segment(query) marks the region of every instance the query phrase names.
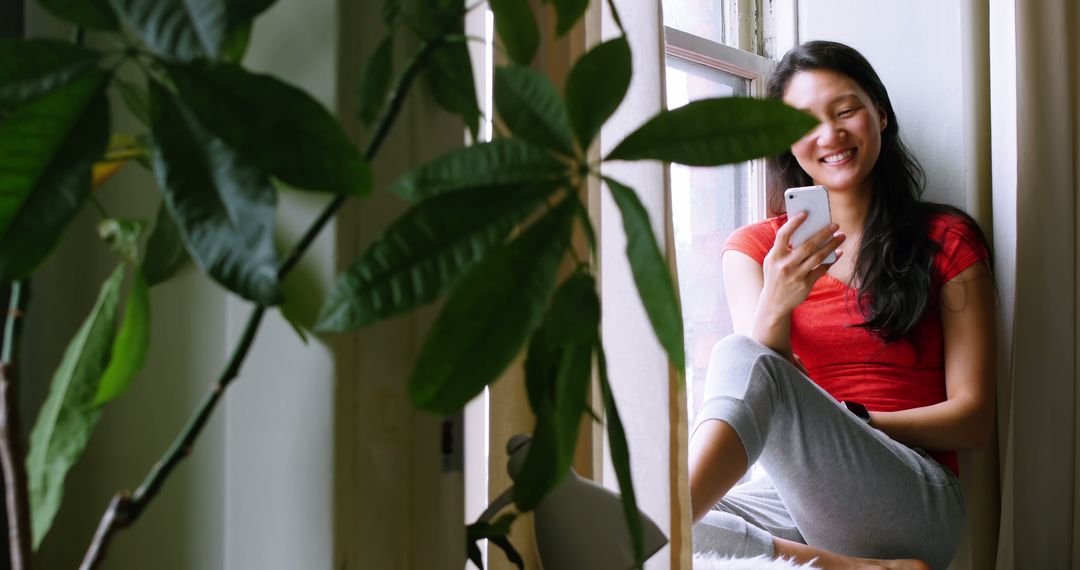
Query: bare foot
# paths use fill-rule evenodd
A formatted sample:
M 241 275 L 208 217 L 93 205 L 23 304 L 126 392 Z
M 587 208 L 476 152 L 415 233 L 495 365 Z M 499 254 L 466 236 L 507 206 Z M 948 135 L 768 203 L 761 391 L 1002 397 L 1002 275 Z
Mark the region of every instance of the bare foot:
M 922 561 L 913 559 L 905 559 L 901 560 L 876 560 L 871 563 L 878 564 L 882 568 L 890 570 L 932 570 L 932 568 L 926 563 Z
M 933 570 L 928 564 L 919 560 L 909 559 L 884 560 L 862 559 L 841 555 L 818 548 L 774 537 L 774 546 L 778 555 L 801 563 L 813 562 L 813 567 L 825 570 Z
M 867 570 L 933 570 L 930 566 L 924 562 L 914 559 L 879 560 L 863 559 L 856 559 L 840 556 L 845 560 L 839 561 L 839 564 L 835 566 L 832 565 L 822 566 L 822 568 L 834 569 Z

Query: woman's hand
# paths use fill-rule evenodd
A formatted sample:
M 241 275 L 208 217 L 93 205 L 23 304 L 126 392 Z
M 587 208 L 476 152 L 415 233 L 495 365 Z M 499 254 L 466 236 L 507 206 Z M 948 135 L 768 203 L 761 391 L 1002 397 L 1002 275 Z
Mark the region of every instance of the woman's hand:
M 766 308 L 768 313 L 777 316 L 789 315 L 797 306 L 807 298 L 813 286 L 828 270 L 831 265 L 822 263 L 845 239 L 844 234 L 834 234 L 839 226 L 831 224 L 813 236 L 802 245 L 792 248 L 790 244 L 791 235 L 806 219 L 805 212 L 799 212 L 788 220 L 778 231 L 772 248 L 763 261 L 764 280 L 758 309 Z M 838 260 L 843 252 L 836 252 Z
M 778 231 L 772 248 L 763 260 L 761 289 L 754 315 L 750 337 L 784 356 L 791 355 L 790 336 L 790 321 L 792 310 L 807 298 L 813 286 L 827 271 L 830 265 L 823 264 L 825 259 L 846 237 L 842 234 L 832 235 L 838 228 L 836 224 L 830 224 L 798 247 L 792 248 L 790 244 L 791 234 L 806 220 L 806 213 L 800 212 L 788 220 Z M 836 252 L 838 260 L 843 252 Z

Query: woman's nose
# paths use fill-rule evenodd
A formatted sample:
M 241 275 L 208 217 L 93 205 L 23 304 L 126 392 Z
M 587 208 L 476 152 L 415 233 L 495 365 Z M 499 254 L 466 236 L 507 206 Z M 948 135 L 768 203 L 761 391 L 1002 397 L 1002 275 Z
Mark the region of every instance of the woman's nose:
M 817 139 L 820 146 L 832 146 L 836 143 L 842 141 L 846 136 L 846 132 L 836 123 L 825 119 L 818 127 Z

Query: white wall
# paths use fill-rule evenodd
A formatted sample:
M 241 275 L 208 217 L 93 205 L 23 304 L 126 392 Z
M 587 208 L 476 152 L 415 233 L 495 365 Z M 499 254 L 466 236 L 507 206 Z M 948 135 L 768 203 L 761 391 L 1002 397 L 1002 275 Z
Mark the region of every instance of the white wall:
M 261 331 L 238 378 L 225 399 L 225 556 L 223 568 L 336 568 L 334 521 L 335 359 L 325 340 L 312 336 L 306 347 L 276 309 L 267 312 Z M 279 1 L 257 21 L 245 64 L 254 71 L 271 73 L 302 88 L 332 110 L 337 106 L 337 2 L 333 0 Z M 337 246 L 331 222 L 284 285 L 290 304 L 309 305 L 323 298 L 335 277 Z M 279 195 L 277 241 L 282 252 L 292 247 L 329 200 L 324 195 L 292 191 Z M 230 295 L 226 310 L 228 348 L 233 349 L 242 332 L 252 304 Z
M 928 0 L 897 2 L 890 0 L 799 0 L 799 42 L 821 39 L 843 42 L 859 50 L 875 68 L 889 92 L 901 126 L 900 134 L 926 169 L 928 181 L 926 199 L 965 206 L 965 144 L 962 23 L 964 1 L 956 0 L 944 2 Z

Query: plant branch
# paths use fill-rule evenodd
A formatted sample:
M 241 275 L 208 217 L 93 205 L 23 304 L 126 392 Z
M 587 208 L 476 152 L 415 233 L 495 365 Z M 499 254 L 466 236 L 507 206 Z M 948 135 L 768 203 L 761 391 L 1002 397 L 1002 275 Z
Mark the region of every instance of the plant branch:
M 437 47 L 440 42 L 435 41 L 425 43 L 409 64 L 398 80 L 392 91 L 391 99 L 372 136 L 365 151 L 365 160 L 371 161 L 389 133 L 390 129 L 400 112 L 409 89 L 430 53 Z M 279 279 L 283 279 L 299 261 L 302 255 L 344 203 L 348 196 L 338 195 L 324 210 L 307 231 L 283 263 L 279 270 Z
M 11 297 L 5 324 L 0 365 L 0 467 L 3 471 L 9 546 L 9 557 L 12 570 L 29 570 L 31 562 L 31 532 L 24 453 L 18 406 L 18 367 L 17 358 L 22 318 L 27 301 L 22 282 L 15 281 L 10 285 Z
M 103 205 L 92 192 L 89 197 L 91 203 L 98 212 L 100 216 L 104 219 L 110 219 L 111 217 Z
M 626 32 L 614 2 L 614 0 L 607 0 L 611 13 L 613 19 L 623 36 L 625 36 Z
M 98 567 L 103 559 L 112 537 L 116 532 L 134 523 L 159 491 L 177 465 L 188 456 L 225 390 L 237 376 L 257 333 L 267 307 L 257 304 L 248 319 L 240 342 L 234 350 L 226 368 L 197 409 L 195 414 L 163 457 L 152 468 L 146 479 L 135 492 L 121 491 L 114 496 L 101 519 L 97 530 L 80 566 L 80 570 L 91 570 Z M 391 100 L 378 125 L 365 151 L 365 159 L 370 162 L 379 150 L 401 110 L 408 90 L 428 56 L 442 41 L 434 40 L 424 44 L 396 83 Z M 279 268 L 278 273 L 279 280 L 288 275 L 306 251 L 347 199 L 347 195 L 338 195 L 324 210 L 308 229 Z

